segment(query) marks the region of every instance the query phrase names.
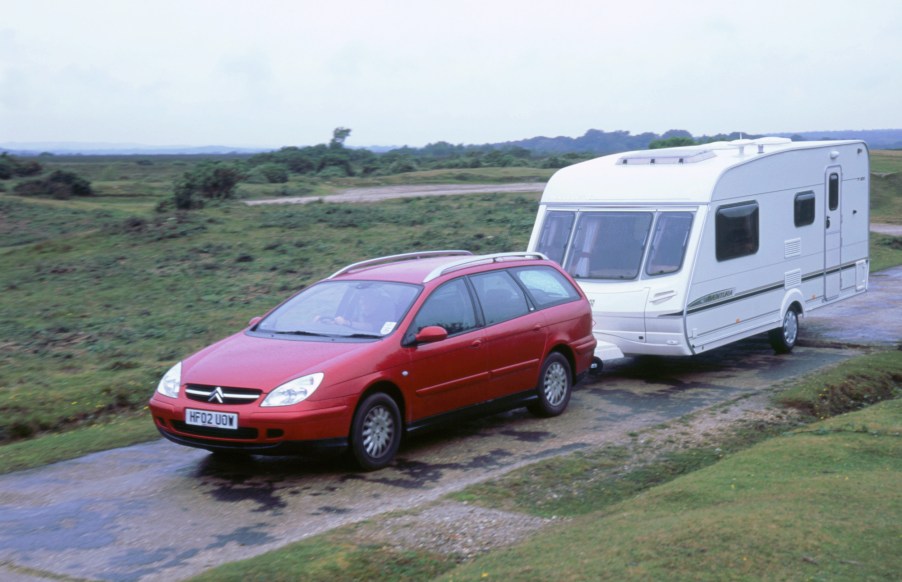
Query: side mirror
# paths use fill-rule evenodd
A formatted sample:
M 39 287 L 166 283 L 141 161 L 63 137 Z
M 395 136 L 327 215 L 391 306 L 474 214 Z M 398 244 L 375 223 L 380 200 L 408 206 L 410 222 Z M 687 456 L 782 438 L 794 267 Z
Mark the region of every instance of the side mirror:
M 257 316 L 250 319 L 248 325 L 251 327 L 253 327 L 262 320 L 262 317 L 258 316 Z
M 423 328 L 420 332 L 416 334 L 415 339 L 416 343 L 431 343 L 445 340 L 448 336 L 447 330 L 439 326 L 428 326 Z

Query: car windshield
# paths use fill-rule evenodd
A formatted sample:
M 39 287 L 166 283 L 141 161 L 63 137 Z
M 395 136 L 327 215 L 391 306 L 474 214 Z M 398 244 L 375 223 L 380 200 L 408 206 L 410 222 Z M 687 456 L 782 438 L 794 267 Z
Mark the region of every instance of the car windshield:
M 277 308 L 257 325 L 256 331 L 275 334 L 353 337 L 380 337 L 390 334 L 407 311 L 420 290 L 419 286 L 400 283 L 376 281 L 325 281 L 305 290 Z

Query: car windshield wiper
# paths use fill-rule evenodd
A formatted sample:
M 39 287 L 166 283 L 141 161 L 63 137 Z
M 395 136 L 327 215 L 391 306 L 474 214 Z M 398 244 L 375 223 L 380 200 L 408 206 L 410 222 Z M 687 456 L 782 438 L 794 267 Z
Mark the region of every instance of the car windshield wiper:
M 286 335 L 299 335 L 318 336 L 331 337 L 331 334 L 326 334 L 314 332 L 303 330 L 294 330 L 280 331 L 272 330 L 274 331 L 264 330 L 256 330 L 266 333 L 266 332 L 275 334 Z
M 381 338 L 382 335 L 375 333 L 357 332 L 352 334 L 339 336 L 341 337 L 356 338 Z

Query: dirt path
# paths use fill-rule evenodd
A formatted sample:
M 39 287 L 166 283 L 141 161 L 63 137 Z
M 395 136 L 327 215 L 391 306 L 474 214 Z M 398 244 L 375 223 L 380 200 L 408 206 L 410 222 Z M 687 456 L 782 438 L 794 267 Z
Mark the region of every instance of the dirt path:
M 902 225 L 881 223 L 870 223 L 870 231 L 893 236 L 902 236 Z
M 245 204 L 251 206 L 281 204 L 305 204 L 315 202 L 344 203 L 376 202 L 389 199 L 419 197 L 487 193 L 503 193 L 542 192 L 545 184 L 540 181 L 530 183 L 482 184 L 411 185 L 406 185 L 348 189 L 334 195 L 325 196 L 291 197 L 245 201 Z

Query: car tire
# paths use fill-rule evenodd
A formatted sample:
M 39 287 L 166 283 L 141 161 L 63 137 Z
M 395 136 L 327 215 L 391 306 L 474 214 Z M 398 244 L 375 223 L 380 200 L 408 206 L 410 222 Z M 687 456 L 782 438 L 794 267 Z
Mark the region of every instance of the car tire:
M 380 469 L 388 465 L 393 459 L 400 445 L 402 426 L 399 408 L 393 398 L 379 391 L 365 398 L 356 411 L 351 428 L 350 442 L 352 454 L 360 468 L 369 471 Z
M 791 308 L 786 311 L 783 319 L 781 327 L 773 329 L 769 331 L 769 339 L 772 347 L 776 353 L 783 354 L 791 352 L 795 345 L 798 338 L 799 326 L 797 312 Z
M 547 357 L 542 367 L 537 388 L 538 399 L 527 408 L 536 416 L 551 417 L 559 415 L 564 412 L 569 402 L 572 391 L 572 375 L 569 362 L 562 354 L 555 352 Z

